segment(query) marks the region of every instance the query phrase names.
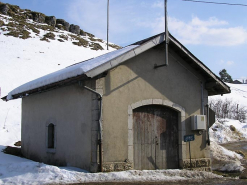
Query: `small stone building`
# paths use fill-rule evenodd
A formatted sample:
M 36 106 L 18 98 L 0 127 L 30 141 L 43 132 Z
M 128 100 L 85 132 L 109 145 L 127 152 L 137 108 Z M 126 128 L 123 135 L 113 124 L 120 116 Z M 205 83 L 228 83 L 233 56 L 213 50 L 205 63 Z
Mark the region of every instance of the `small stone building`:
M 144 170 L 161 169 L 181 169 L 190 167 L 190 155 L 192 160 L 192 167 L 201 170 L 210 170 L 210 143 L 208 129 L 210 125 L 209 119 L 208 96 L 230 93 L 230 88 L 223 82 L 206 66 L 171 35 L 169 35 L 169 65 L 161 67 L 156 67 L 165 63 L 164 38 L 164 32 L 123 48 L 83 62 L 78 63 L 61 70 L 27 83 L 13 90 L 3 100 L 22 98 L 22 152 L 25 157 L 37 161 L 62 166 L 75 166 L 92 172 L 103 171 L 116 171 L 132 169 Z M 189 149 L 188 137 L 191 141 Z

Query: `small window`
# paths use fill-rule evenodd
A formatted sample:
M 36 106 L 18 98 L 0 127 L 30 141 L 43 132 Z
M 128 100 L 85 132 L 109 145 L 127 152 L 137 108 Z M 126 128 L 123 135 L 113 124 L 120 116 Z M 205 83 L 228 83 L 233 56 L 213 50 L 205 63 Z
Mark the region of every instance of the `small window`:
M 48 126 L 48 148 L 52 148 L 51 149 L 55 148 L 55 128 L 54 124 L 50 123 Z

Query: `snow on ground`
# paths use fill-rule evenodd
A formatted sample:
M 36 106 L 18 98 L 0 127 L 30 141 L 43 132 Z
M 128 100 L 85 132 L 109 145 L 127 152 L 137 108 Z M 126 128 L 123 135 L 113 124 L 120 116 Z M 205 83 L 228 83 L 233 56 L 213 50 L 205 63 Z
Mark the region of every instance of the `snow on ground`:
M 222 119 L 222 120 L 215 121 L 217 122 L 210 128 L 210 133 L 211 139 L 218 142 L 219 143 L 225 143 L 238 141 L 243 140 L 247 138 L 247 123 L 242 123 L 237 120 L 226 119 Z M 231 125 L 235 127 L 236 129 L 236 131 L 232 131 L 230 128 Z
M 241 162 L 242 157 L 238 154 L 234 152 L 230 151 L 219 145 L 221 143 L 225 143 L 234 142 L 247 139 L 247 120 L 243 123 L 237 120 L 227 119 L 217 119 L 216 123 L 210 128 L 210 135 L 211 143 L 210 150 L 211 148 L 212 168 L 214 170 L 225 171 L 242 171 L 243 169 Z M 247 107 L 247 84 L 232 84 L 226 83 L 231 89 L 231 93 L 222 96 L 218 95 L 216 96 L 210 97 L 210 100 L 215 100 L 220 99 L 224 100 L 227 99 L 239 104 L 241 106 Z M 232 125 L 235 129 L 234 131 L 230 128 Z
M 221 146 L 216 142 L 214 141 L 212 141 L 210 146 L 211 156 L 212 170 L 223 171 L 241 171 L 245 168 L 242 167 L 241 160 L 243 157 L 240 155 Z
M 217 119 L 215 124 L 211 127 L 210 132 L 210 138 L 219 143 L 221 143 L 232 142 L 242 140 L 247 138 L 247 119 L 246 121 L 242 123 L 237 120 L 227 119 Z M 218 99 L 225 100 L 227 99 L 239 104 L 240 106 L 245 107 L 247 108 L 247 84 L 233 84 L 227 83 L 227 85 L 231 87 L 231 92 L 230 94 L 226 94 L 222 96 L 219 95 L 210 97 L 209 100 L 216 100 Z M 233 125 L 236 129 L 236 131 L 231 131 L 230 126 Z
M 66 167 L 67 168 L 61 168 L 41 163 L 33 162 L 16 162 L 9 165 L 2 164 L 0 167 L 0 184 L 24 184 L 29 185 L 38 184 L 61 183 L 76 183 L 99 182 L 136 182 L 169 181 L 179 181 L 191 179 L 199 179 L 220 178 L 222 177 L 208 172 L 193 171 L 185 170 L 145 170 L 141 171 L 137 170 L 132 170 L 120 172 L 102 173 L 91 173 L 79 171 L 79 169 Z

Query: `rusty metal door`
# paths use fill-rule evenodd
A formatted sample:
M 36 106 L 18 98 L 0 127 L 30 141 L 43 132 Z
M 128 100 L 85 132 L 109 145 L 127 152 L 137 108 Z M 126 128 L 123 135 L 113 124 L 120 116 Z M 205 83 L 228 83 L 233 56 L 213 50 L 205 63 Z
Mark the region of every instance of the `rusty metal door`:
M 149 106 L 144 106 L 134 109 L 133 115 L 134 143 L 134 169 L 144 170 L 163 169 L 174 169 L 178 168 L 178 113 L 174 110 L 170 108 L 164 106 L 154 105 L 147 105 Z

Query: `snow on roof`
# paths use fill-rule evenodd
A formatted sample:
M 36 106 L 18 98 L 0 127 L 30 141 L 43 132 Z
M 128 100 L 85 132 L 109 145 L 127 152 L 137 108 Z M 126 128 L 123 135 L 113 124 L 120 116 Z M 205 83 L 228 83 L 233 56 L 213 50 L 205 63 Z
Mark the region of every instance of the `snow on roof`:
M 139 46 L 140 45 L 131 45 L 121 49 L 110 52 L 95 58 L 73 65 L 63 69 L 47 75 L 39 78 L 35 80 L 31 81 L 16 88 L 10 92 L 8 94 L 6 100 L 10 100 L 13 99 L 13 95 L 15 95 L 21 93 L 41 87 L 47 85 L 64 80 L 84 74 L 89 71 L 106 63 L 107 63 L 116 58 Z
M 70 66 L 66 68 L 42 77 L 18 87 L 10 92 L 7 97 L 1 98 L 7 101 L 13 99 L 21 97 L 29 94 L 28 92 L 52 84 L 84 74 L 88 77 L 94 77 L 104 72 L 141 53 L 163 42 L 165 38 L 164 36 L 165 32 L 135 43 L 119 50 L 114 51 L 100 56 L 77 64 Z M 217 86 L 218 90 L 216 93 L 213 91 L 208 95 L 223 94 L 230 93 L 230 88 L 222 81 L 206 66 L 199 60 L 186 48 L 179 42 L 173 36 L 169 35 L 170 40 L 174 47 L 179 48 L 182 55 L 186 54 L 187 59 L 191 60 L 200 68 L 204 71 L 206 76 L 210 78 L 213 82 L 217 82 L 219 84 L 215 86 Z M 18 97 L 12 97 L 15 95 L 21 95 Z

